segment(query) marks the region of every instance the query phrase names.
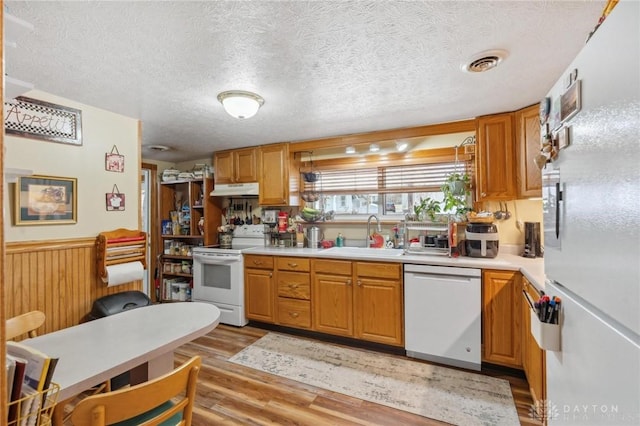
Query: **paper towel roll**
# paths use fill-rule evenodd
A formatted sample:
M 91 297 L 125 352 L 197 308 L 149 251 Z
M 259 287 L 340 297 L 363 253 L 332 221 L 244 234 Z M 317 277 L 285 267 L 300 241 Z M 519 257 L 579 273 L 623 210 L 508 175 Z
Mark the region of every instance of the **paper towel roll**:
M 101 279 L 106 283 L 108 287 L 124 284 L 143 279 L 144 268 L 141 262 L 137 261 L 138 262 L 131 262 L 107 266 L 106 269 L 107 275 Z

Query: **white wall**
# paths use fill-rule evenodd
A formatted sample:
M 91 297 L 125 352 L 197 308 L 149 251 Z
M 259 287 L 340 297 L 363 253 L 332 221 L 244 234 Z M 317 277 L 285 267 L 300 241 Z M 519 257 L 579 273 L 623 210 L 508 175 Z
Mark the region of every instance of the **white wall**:
M 82 146 L 63 144 L 34 139 L 5 135 L 5 169 L 12 168 L 32 170 L 33 174 L 77 178 L 77 224 L 14 226 L 14 198 L 15 184 L 5 182 L 4 210 L 5 242 L 93 237 L 102 232 L 119 228 L 138 229 L 140 189 L 139 184 L 140 162 L 140 145 L 138 137 L 138 120 L 113 113 L 39 91 L 30 91 L 23 96 L 82 110 Z M 125 156 L 125 173 L 105 171 L 105 154 L 110 152 L 115 143 L 120 154 Z M 125 211 L 106 211 L 105 194 L 112 192 L 114 183 L 126 197 Z

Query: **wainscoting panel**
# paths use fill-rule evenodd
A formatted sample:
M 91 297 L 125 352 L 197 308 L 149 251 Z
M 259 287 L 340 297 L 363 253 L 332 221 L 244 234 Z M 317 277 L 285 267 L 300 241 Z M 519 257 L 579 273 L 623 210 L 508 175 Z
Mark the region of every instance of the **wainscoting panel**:
M 39 334 L 47 333 L 79 324 L 85 321 L 95 299 L 103 296 L 129 290 L 142 290 L 142 282 L 138 281 L 113 287 L 107 287 L 97 275 L 96 258 L 96 238 L 83 239 L 6 243 L 5 276 L 4 284 L 5 300 L 5 316 L 9 318 L 33 310 L 41 310 L 47 315 L 44 327 L 38 330 Z

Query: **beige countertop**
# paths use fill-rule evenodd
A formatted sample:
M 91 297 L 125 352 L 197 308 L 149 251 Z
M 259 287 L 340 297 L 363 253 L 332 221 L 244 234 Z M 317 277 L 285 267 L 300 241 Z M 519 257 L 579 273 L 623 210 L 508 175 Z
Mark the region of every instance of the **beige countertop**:
M 456 258 L 439 255 L 407 254 L 402 254 L 402 250 L 394 249 L 362 249 L 350 250 L 346 253 L 341 253 L 337 250 L 325 249 L 301 248 L 257 247 L 241 251 L 245 254 L 309 257 L 372 261 L 395 262 L 405 264 L 421 264 L 473 268 L 520 271 L 538 290 L 545 290 L 544 259 L 540 258 L 532 259 L 513 254 L 507 253 L 508 250 L 502 250 L 496 258 L 477 258 L 461 256 Z M 362 250 L 362 254 L 358 254 L 358 250 Z

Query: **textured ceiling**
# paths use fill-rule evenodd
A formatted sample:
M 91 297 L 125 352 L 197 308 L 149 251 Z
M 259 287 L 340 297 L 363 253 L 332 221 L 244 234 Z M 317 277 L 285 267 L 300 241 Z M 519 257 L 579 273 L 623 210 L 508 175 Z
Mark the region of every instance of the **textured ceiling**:
M 10 13 L 34 25 L 34 31 L 21 37 L 17 49 L 5 48 L 5 67 L 8 76 L 33 83 L 36 89 L 138 119 L 143 121 L 143 158 L 175 162 L 206 158 L 215 150 L 286 141 L 292 141 L 461 120 L 489 113 L 509 111 L 538 102 L 556 81 L 586 41 L 605 5 L 606 1 L 315 1 L 103 2 L 89 1 L 5 2 Z M 254 118 L 239 121 L 227 115 L 216 98 L 219 92 L 234 89 L 255 91 L 267 101 Z M 484 73 L 463 73 L 460 66 L 478 53 L 490 49 L 504 49 L 510 53 L 498 68 Z M 158 144 L 173 148 L 160 154 L 145 147 Z

